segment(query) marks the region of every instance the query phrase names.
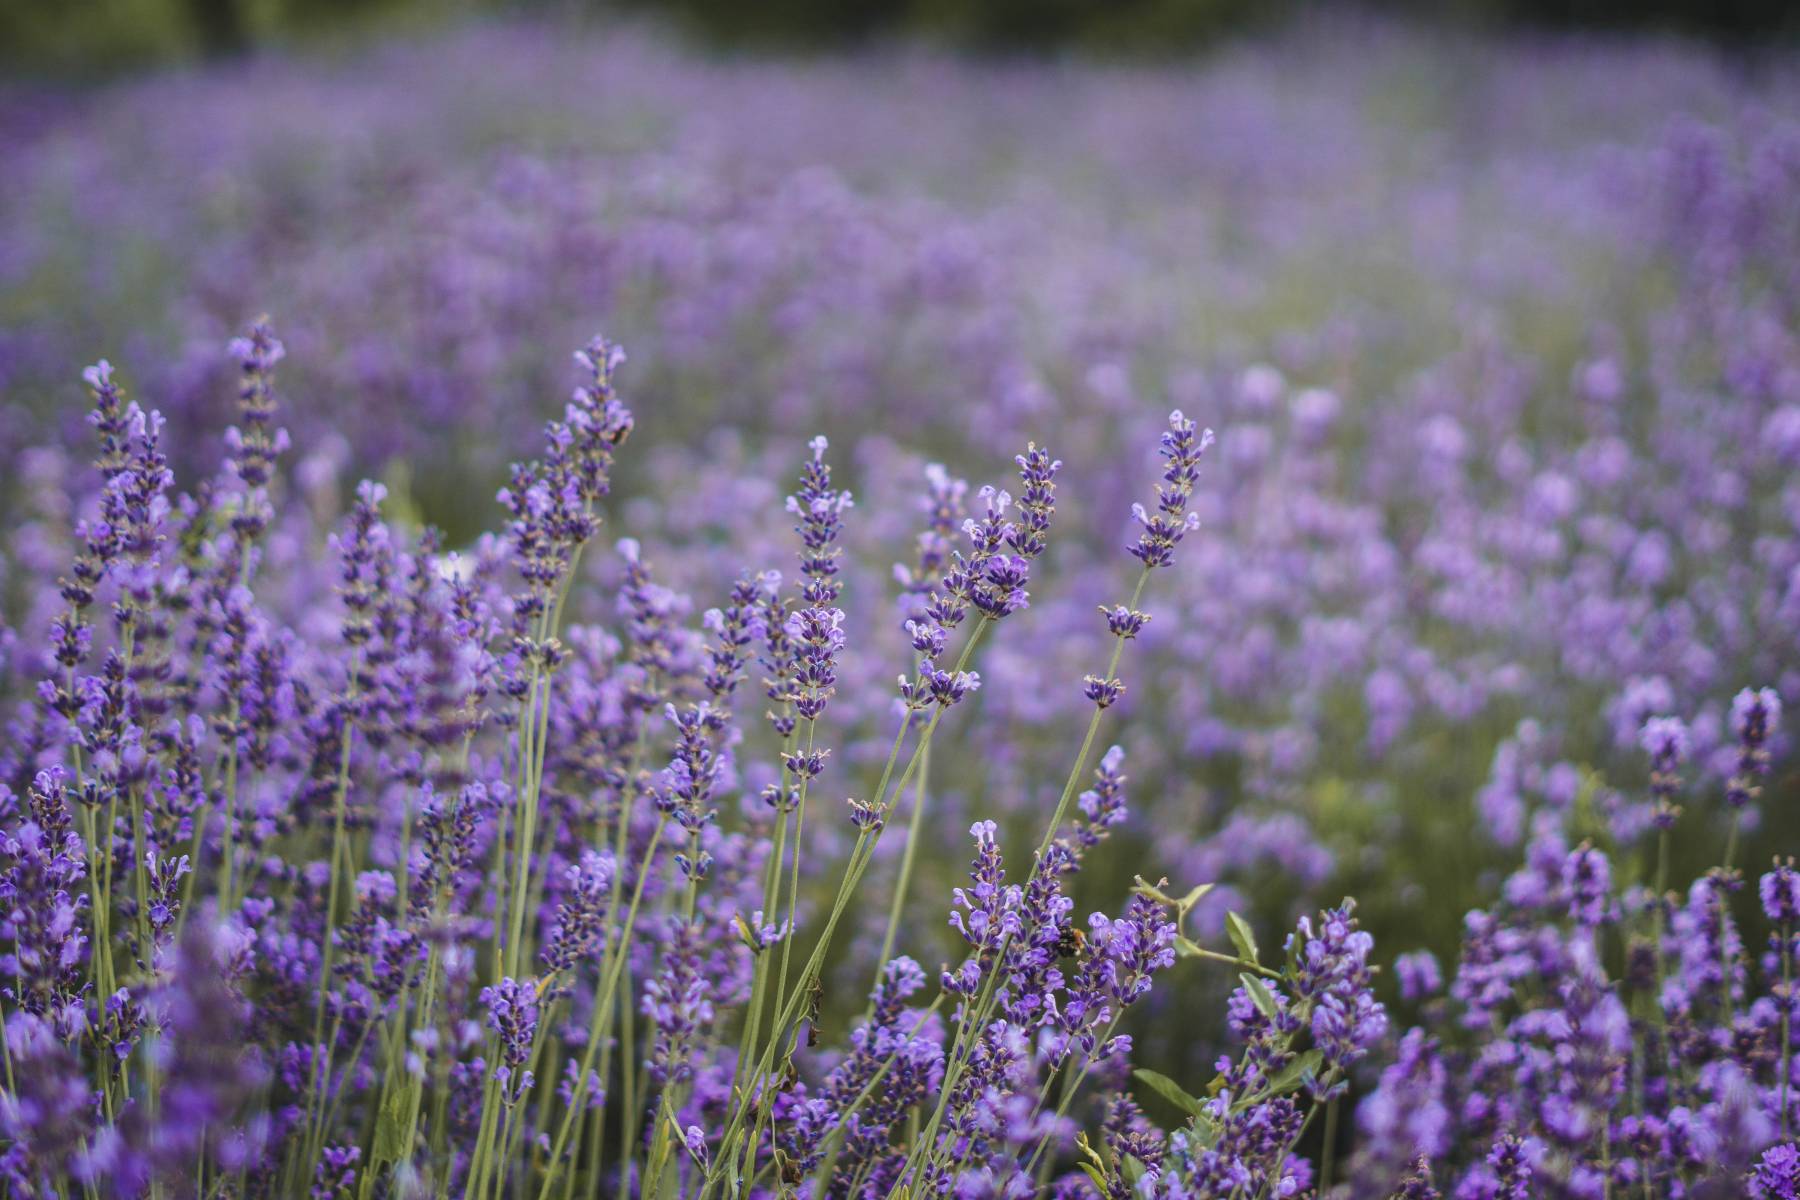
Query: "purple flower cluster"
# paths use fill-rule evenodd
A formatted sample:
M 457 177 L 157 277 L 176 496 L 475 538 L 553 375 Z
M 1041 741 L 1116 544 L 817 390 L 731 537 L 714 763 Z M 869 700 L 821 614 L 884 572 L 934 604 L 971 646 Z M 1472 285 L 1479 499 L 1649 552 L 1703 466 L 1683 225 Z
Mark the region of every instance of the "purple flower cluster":
M 1020 499 L 991 488 L 952 542 L 963 487 L 933 469 L 916 567 L 901 577 L 920 666 L 884 773 L 843 830 L 804 821 L 827 760 L 821 737 L 849 645 L 840 566 L 849 495 L 837 488 L 817 438 L 790 506 L 800 544 L 799 595 L 786 600 L 775 571 L 741 572 L 696 625 L 628 538 L 616 563 L 583 564 L 603 521 L 617 452 L 635 423 L 614 382 L 623 355 L 599 340 L 576 357 L 584 378 L 533 459 L 498 492 L 507 527 L 452 554 L 439 534 L 400 523 L 387 488 L 368 482 L 328 539 L 309 530 L 310 502 L 283 490 L 274 370 L 282 346 L 262 321 L 240 342 L 242 419 L 215 480 L 172 499 L 156 421 L 131 405 L 108 370 L 92 372 L 100 477 L 68 544 L 74 568 L 43 585 L 56 599 L 33 686 L 12 694 L 0 865 L 8 1086 L 0 1167 L 15 1194 L 154 1194 L 177 1187 L 330 1197 L 419 1186 L 483 1197 L 587 1187 L 771 1194 L 764 1178 L 857 1195 L 927 1182 L 957 1192 L 1018 1191 L 1039 1171 L 1067 1187 L 1077 1122 L 1098 1112 L 1110 1142 L 1156 1159 L 1163 1141 L 1126 1092 L 1132 1039 L 1121 1026 L 1183 952 L 1186 901 L 1144 884 L 1122 909 L 1076 921 L 1071 885 L 1128 819 L 1121 748 L 1088 761 L 1105 705 L 1093 708 L 1086 736 L 1024 880 L 1009 881 L 996 821 L 975 822 L 976 858 L 949 919 L 968 951 L 925 1005 L 928 975 L 904 955 L 887 962 L 842 1051 L 813 1049 L 835 1014 L 824 998 L 830 942 L 872 861 L 895 796 L 920 781 L 943 714 L 977 682 L 969 664 L 982 634 L 1026 607 L 1031 571 L 1050 546 L 1060 463 L 1034 444 L 1018 457 Z M 1382 1010 L 1368 998 L 1367 941 L 1343 910 L 1307 926 L 1288 978 L 1334 1082 L 1362 1053 Z M 1189 503 L 1201 441 L 1179 416 L 1165 437 L 1164 510 Z M 739 727 L 740 682 L 760 657 L 773 744 Z M 845 856 L 837 897 L 819 909 L 817 858 Z M 1147 617 L 1133 610 L 1112 625 L 1111 672 Z M 937 666 L 957 633 L 966 633 L 955 669 Z M 904 853 L 930 832 L 914 815 Z M 291 554 L 295 537 L 329 552 Z
M 1731 864 L 1737 828 L 1723 846 L 1723 861 L 1679 892 L 1668 887 L 1671 833 L 1686 836 L 1677 768 L 1687 755 L 1687 730 L 1674 718 L 1652 715 L 1642 726 L 1650 773 L 1642 820 L 1621 812 L 1602 830 L 1612 854 L 1588 840 L 1570 848 L 1568 830 L 1595 818 L 1551 809 L 1536 814 L 1523 866 L 1504 882 L 1499 905 L 1467 914 L 1461 958 L 1444 997 L 1414 973 L 1405 988 L 1420 1021 L 1401 1038 L 1401 1053 L 1360 1107 L 1362 1177 L 1372 1182 L 1420 1154 L 1456 1182 L 1450 1195 L 1489 1198 L 1521 1196 L 1706 1195 L 1742 1179 L 1750 1194 L 1782 1195 L 1794 1153 L 1794 933 L 1800 902 L 1792 861 L 1777 859 L 1755 888 L 1769 936 L 1764 951 L 1754 954 L 1740 925 L 1742 877 Z M 1745 690 L 1733 704 L 1740 766 L 1725 783 L 1722 808 L 1737 812 L 1740 796 L 1770 765 L 1763 747 L 1779 722 L 1779 703 L 1766 691 Z

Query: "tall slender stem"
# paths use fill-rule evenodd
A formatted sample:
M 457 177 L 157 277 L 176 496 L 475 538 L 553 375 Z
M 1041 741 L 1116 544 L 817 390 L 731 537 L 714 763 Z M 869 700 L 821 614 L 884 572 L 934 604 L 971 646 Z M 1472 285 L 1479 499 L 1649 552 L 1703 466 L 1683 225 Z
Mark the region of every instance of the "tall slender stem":
M 1780 1121 L 1781 1138 L 1784 1142 L 1788 1136 L 1790 1120 L 1788 1099 L 1791 1069 L 1791 1032 L 1790 1028 L 1792 992 L 1792 940 L 1790 922 L 1784 921 L 1781 927 L 1781 952 L 1782 984 L 1780 1028 L 1781 1045 L 1779 1091 Z
M 1335 1157 L 1339 1112 L 1339 1097 L 1333 1096 L 1326 1106 L 1326 1110 L 1321 1159 L 1319 1193 L 1323 1195 L 1330 1192 Z
M 909 821 L 900 868 L 889 910 L 888 922 L 875 966 L 876 979 L 871 989 L 878 984 L 883 969 L 892 956 L 911 881 L 926 804 L 926 787 L 929 768 L 929 751 L 922 755 L 915 792 L 913 812 Z
M 700 1195 L 708 1196 L 723 1176 L 723 1164 L 735 1158 L 737 1143 L 753 1095 L 763 1076 L 773 1067 L 774 1056 L 792 1022 L 812 980 L 816 978 L 837 925 L 872 856 L 872 847 L 879 834 L 862 834 L 854 846 L 827 922 L 793 993 L 778 1006 L 773 1035 L 768 1048 L 756 1064 L 748 1083 L 739 1081 L 737 1098 L 721 1139 L 721 1152 Z M 903 792 L 917 768 L 946 709 L 938 706 L 927 723 L 904 771 L 893 785 L 893 794 Z M 892 774 L 902 743 L 912 721 L 903 721 L 874 794 L 873 804 L 878 808 L 887 802 Z M 956 669 L 963 670 L 992 620 L 984 614 L 974 625 L 960 655 Z M 759 1112 L 758 1129 L 763 1117 Z
M 977 1032 L 986 1025 L 996 993 L 995 982 L 1011 942 L 1010 935 L 1003 938 L 975 1005 L 963 1011 L 947 1062 L 947 1068 L 934 1111 L 920 1139 L 912 1147 L 905 1167 L 897 1176 L 888 1194 L 891 1199 L 916 1176 L 919 1168 L 935 1160 L 934 1143 L 955 1088 L 973 1057 Z M 1104 710 L 1096 705 L 1077 755 L 1039 847 L 1025 886 L 1027 891 L 1040 873 L 1046 855 L 1054 841 L 1085 771 Z M 1127 639 L 1117 637 L 1105 672 L 1108 678 L 1114 677 Z M 1128 606 L 1135 611 L 1150 574 L 1150 567 L 1140 571 Z
M 576 1098 L 593 1068 L 600 1044 L 606 1037 L 618 991 L 619 979 L 628 960 L 630 940 L 656 851 L 668 821 L 667 815 L 660 815 L 644 858 L 625 918 L 604 959 L 603 975 L 596 994 L 596 1005 L 577 1079 Z M 557 1174 L 563 1163 L 563 1154 L 582 1108 L 578 1101 L 568 1105 L 553 1143 L 539 1199 L 548 1200 Z

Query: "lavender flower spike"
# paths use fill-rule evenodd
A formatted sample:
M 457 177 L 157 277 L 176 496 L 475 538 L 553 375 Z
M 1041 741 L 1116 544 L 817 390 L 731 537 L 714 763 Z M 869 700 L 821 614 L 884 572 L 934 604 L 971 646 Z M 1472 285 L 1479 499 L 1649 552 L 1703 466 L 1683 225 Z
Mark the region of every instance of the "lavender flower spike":
M 1195 424 L 1176 409 L 1169 416 L 1169 429 L 1161 436 L 1160 453 L 1167 465 L 1158 488 L 1157 512 L 1152 516 L 1141 504 L 1133 504 L 1132 513 L 1144 530 L 1130 552 L 1148 568 L 1165 567 L 1171 563 L 1173 550 L 1186 534 L 1199 527 L 1198 515 L 1187 510 L 1187 503 L 1198 480 L 1200 459 L 1214 441 L 1212 429 L 1197 432 Z

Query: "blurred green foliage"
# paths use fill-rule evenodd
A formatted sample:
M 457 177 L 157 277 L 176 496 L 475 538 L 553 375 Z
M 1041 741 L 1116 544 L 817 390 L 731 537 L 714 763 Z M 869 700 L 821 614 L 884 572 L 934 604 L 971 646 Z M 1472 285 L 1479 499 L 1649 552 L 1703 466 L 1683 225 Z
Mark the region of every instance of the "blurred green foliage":
M 1289 0 L 863 0 L 780 0 L 748 5 L 728 0 L 620 0 L 627 9 L 670 16 L 702 37 L 723 42 L 801 46 L 860 41 L 881 35 L 913 36 L 982 52 L 1039 52 L 1073 45 L 1089 52 L 1147 54 L 1184 51 L 1295 7 Z
M 403 24 L 438 24 L 460 19 L 495 6 L 482 0 L 0 0 L 0 59 L 9 74 L 86 76 L 191 59 L 228 57 L 256 47 L 299 38 L 355 38 Z
M 670 22 L 711 45 L 759 49 L 824 49 L 892 38 L 925 40 L 981 53 L 1041 53 L 1071 49 L 1098 55 L 1154 56 L 1187 52 L 1225 36 L 1335 5 L 1319 0 L 754 0 L 350 0 L 5 0 L 0 3 L 0 60 L 10 73 L 89 75 L 186 59 L 229 56 L 251 48 L 300 40 L 354 38 L 400 26 L 440 25 L 475 16 L 525 15 L 579 20 L 629 15 Z M 1364 7 L 1454 24 L 1663 29 L 1716 35 L 1757 44 L 1800 32 L 1800 6 L 1773 0 L 1366 0 Z

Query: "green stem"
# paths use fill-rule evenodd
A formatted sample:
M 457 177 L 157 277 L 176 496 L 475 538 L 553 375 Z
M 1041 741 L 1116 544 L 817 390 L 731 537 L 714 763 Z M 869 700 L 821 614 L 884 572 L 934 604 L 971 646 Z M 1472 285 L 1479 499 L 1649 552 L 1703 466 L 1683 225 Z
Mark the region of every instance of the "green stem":
M 629 1003 L 623 1006 L 620 1035 L 621 1047 L 619 1074 L 624 1097 L 619 1113 L 621 1145 L 620 1192 L 626 1189 L 632 1148 L 637 1144 L 637 1133 L 643 1098 L 649 1091 L 647 1056 L 640 1058 L 636 1051 L 637 1007 Z M 624 994 L 628 997 L 635 994 L 631 981 L 631 972 L 628 962 L 623 978 Z M 597 1155 L 597 1161 L 604 1161 L 603 1156 Z
M 527 884 L 535 835 L 538 785 L 541 779 L 537 763 L 539 725 L 548 723 L 547 702 L 540 718 L 539 689 L 545 683 L 540 668 L 534 666 L 519 735 L 522 783 L 519 796 L 519 815 L 515 828 L 515 865 L 508 893 L 510 915 L 506 925 L 505 941 L 501 949 L 499 975 L 516 978 L 523 933 Z
M 875 836 L 860 834 L 846 865 L 845 874 L 822 932 L 794 991 L 788 995 L 782 987 L 771 1040 L 766 1051 L 757 1061 L 748 1080 L 739 1079 L 730 1115 L 722 1134 L 715 1167 L 709 1172 L 699 1195 L 705 1200 L 722 1179 L 726 1164 L 736 1159 L 737 1146 L 752 1100 L 763 1077 L 773 1068 L 775 1055 L 822 963 L 837 925 L 870 859 Z M 927 748 L 945 709 L 940 707 L 933 712 L 906 767 L 893 791 L 903 792 Z M 889 782 L 911 722 L 911 711 L 896 735 L 872 802 L 879 807 L 887 801 Z M 971 630 L 955 668 L 962 671 L 992 620 L 983 613 Z M 756 1128 L 758 1136 L 768 1106 L 757 1106 Z M 797 873 L 801 844 L 798 826 L 795 841 L 795 869 Z M 790 924 L 787 942 L 793 939 L 798 929 Z
M 533 671 L 523 708 L 519 740 L 521 783 L 519 794 L 520 819 L 516 827 L 517 861 L 510 893 L 510 918 L 499 958 L 502 975 L 516 978 L 525 961 L 524 951 L 525 920 L 531 888 L 531 864 L 547 749 L 553 687 L 552 678 L 541 659 L 533 662 Z M 567 569 L 556 583 L 554 600 L 538 618 L 535 634 L 541 646 L 560 631 L 563 611 L 587 543 L 576 544 Z M 583 506 L 586 513 L 592 515 L 591 502 Z
M 821 936 L 801 973 L 796 989 L 778 1009 L 770 1043 L 756 1064 L 749 1079 L 738 1086 L 731 1115 L 722 1134 L 718 1163 L 710 1173 L 703 1196 L 718 1182 L 726 1162 L 733 1161 L 751 1102 L 761 1082 L 773 1069 L 776 1056 L 796 1020 L 812 979 L 816 978 L 836 925 L 847 905 L 848 898 L 867 863 L 866 854 L 872 836 L 864 830 L 853 846 L 839 889 Z
M 498 1094 L 498 1085 L 491 1074 L 484 1087 L 479 1128 L 466 1182 L 464 1200 L 475 1200 L 485 1194 L 489 1165 L 490 1149 L 494 1137 L 497 1114 L 495 1101 Z M 498 1050 L 497 1039 L 489 1038 L 489 1061 Z
M 499 1142 L 499 1150 L 496 1175 L 496 1195 L 503 1195 L 510 1162 L 510 1149 L 517 1108 L 515 1104 L 506 1104 L 504 1109 Z
M 637 772 L 647 748 L 649 725 L 645 712 L 623 771 L 623 782 L 613 836 L 614 870 L 607 913 L 609 919 L 621 911 L 626 855 L 637 793 Z M 600 1014 L 603 993 L 597 990 L 594 1001 L 596 1020 L 589 1034 L 588 1047 L 598 1046 L 602 1093 L 591 1120 L 595 1145 L 595 1185 L 604 1156 L 606 1098 L 605 1081 L 610 1078 L 612 1049 L 611 1040 L 611 1013 Z M 579 1117 L 566 1113 L 565 1120 L 575 1120 L 574 1141 L 567 1151 L 571 1165 L 564 1177 L 563 1200 L 572 1200 L 575 1175 L 573 1164 L 580 1160 L 587 1131 L 579 1122 Z M 602 958 L 601 979 L 608 977 L 613 950 L 629 947 L 631 930 L 627 927 L 610 939 Z M 627 1002 L 624 1006 L 628 1045 L 631 1041 L 632 995 L 628 958 L 620 973 Z M 641 869 L 640 882 L 647 876 L 662 829 L 660 820 Z M 562 1154 L 554 1153 L 546 1170 L 551 1178 L 562 1168 Z M 652 670 L 647 675 L 646 687 L 654 692 L 658 675 Z M 631 1101 L 628 1067 L 625 1076 L 627 1106 Z M 548 1200 L 551 1179 L 547 1179 L 541 1195 Z M 592 1049 L 583 1052 L 591 1059 Z M 633 895 L 641 896 L 641 886 Z
M 227 914 L 232 911 L 230 897 L 232 887 L 233 865 L 235 850 L 235 810 L 237 806 L 238 744 L 237 726 L 240 718 L 241 702 L 234 695 L 230 710 L 231 740 L 227 752 L 224 789 L 224 828 L 218 885 L 218 903 L 220 912 Z M 334 858 L 334 880 L 335 884 L 335 862 Z
M 1319 1195 L 1329 1194 L 1332 1180 L 1335 1155 L 1339 1111 L 1338 1096 L 1333 1096 L 1326 1106 L 1326 1111 L 1321 1158 Z
M 748 1081 L 738 1084 L 738 1095 L 721 1141 L 720 1165 L 713 1168 L 700 1195 L 707 1196 L 720 1180 L 724 1163 L 734 1158 L 742 1123 L 763 1077 L 774 1067 L 774 1057 L 820 969 L 838 923 L 870 862 L 878 835 L 865 832 L 859 835 L 846 864 L 845 872 L 823 930 L 794 991 L 779 1004 L 769 1048 L 757 1062 Z M 945 709 L 937 708 L 921 733 L 919 743 L 894 788 L 896 794 L 905 789 L 927 748 Z M 902 723 L 875 791 L 875 805 L 880 806 L 886 799 L 894 765 L 911 720 Z M 957 666 L 966 663 L 989 620 L 985 617 L 974 627 Z M 757 1121 L 758 1136 L 768 1106 L 759 1106 Z M 796 838 L 796 860 L 800 851 Z
M 890 1200 L 918 1176 L 920 1167 L 935 1161 L 935 1140 L 954 1090 L 972 1059 L 976 1040 L 970 1031 L 978 1031 L 986 1025 L 996 993 L 993 985 L 1010 944 L 1010 936 L 1003 939 L 994 959 L 996 968 L 989 972 L 975 1009 L 965 1011 L 953 1043 L 937 1105 L 923 1135 L 911 1150 L 908 1160 L 889 1193 Z M 1104 710 L 1096 705 L 1077 755 L 1039 847 L 1024 889 L 1028 891 L 1041 872 L 1045 858 L 1064 820 L 1084 774 Z M 1105 674 L 1108 679 L 1115 675 L 1127 638 L 1116 637 Z M 1150 574 L 1149 567 L 1140 572 L 1127 607 L 1136 609 Z
M 804 825 L 810 782 L 810 776 L 801 779 L 795 807 L 794 826 L 794 851 L 788 899 L 788 936 L 784 938 L 781 947 L 781 962 L 776 993 L 778 1002 L 785 999 L 788 986 L 792 943 L 797 935 L 798 923 L 799 867 L 803 844 Z M 808 721 L 806 744 L 806 753 L 812 754 L 816 724 L 815 718 Z M 898 737 L 889 757 L 890 766 L 898 751 L 899 741 Z
M 339 1089 L 330 1099 L 328 1108 L 321 1113 L 316 1138 L 321 1150 L 325 1138 L 333 1127 L 346 1090 L 350 1083 L 346 1077 L 345 1086 Z M 353 1071 L 377 1022 L 367 1022 L 355 1042 L 345 1067 L 346 1076 Z
M 1781 927 L 1782 946 L 1781 951 L 1782 985 L 1780 1028 L 1781 1046 L 1779 1092 L 1781 1139 L 1786 1142 L 1789 1130 L 1789 1110 L 1788 1097 L 1791 1069 L 1791 1042 L 1790 1019 L 1792 991 L 1792 944 L 1790 922 L 1784 921 Z
M 593 1067 L 601 1042 L 606 1039 L 618 990 L 619 980 L 629 956 L 630 939 L 658 845 L 668 822 L 667 815 L 659 815 L 621 930 L 604 959 L 603 976 L 596 994 L 595 1010 L 590 1025 L 590 1032 L 579 1070 L 576 1102 L 567 1107 L 553 1143 L 544 1180 L 539 1192 L 540 1200 L 548 1200 L 558 1172 L 563 1167 L 563 1155 L 582 1108 L 579 1102 L 579 1092 Z
M 734 1071 L 754 1058 L 766 1004 L 771 960 L 776 956 L 760 946 L 755 954 L 750 1001 L 740 1035 Z M 786 856 L 786 831 L 789 814 L 785 807 L 777 815 L 775 842 L 764 886 L 764 920 L 776 912 L 774 906 L 780 883 L 782 866 Z M 753 1140 L 746 1149 L 746 1162 L 741 1170 L 746 1172 L 752 1169 L 755 1146 Z M 782 795 L 786 796 L 786 779 L 784 770 Z
M 323 1097 L 317 1094 L 324 1083 L 319 1074 L 320 1067 L 329 1070 L 330 1047 L 321 1044 L 327 997 L 331 989 L 336 917 L 342 879 L 348 872 L 339 861 L 346 857 L 345 842 L 346 807 L 349 782 L 349 770 L 355 727 L 349 711 L 355 700 L 360 662 L 360 651 L 350 669 L 338 768 L 333 801 L 333 828 L 330 863 L 330 875 L 321 952 L 319 986 L 315 1007 L 312 1045 L 315 1049 L 312 1092 L 307 1101 L 309 1118 L 315 1100 L 323 1108 Z M 316 1168 L 316 1157 L 309 1152 L 304 1179 L 310 1181 Z M 336 1029 L 340 1016 L 333 1024 L 332 1044 L 335 1044 Z
M 1059 1125 L 1094 1065 L 1095 1059 L 1092 1055 L 1084 1055 L 1082 1064 L 1074 1079 L 1064 1088 L 1054 1115 L 1053 1125 Z M 1032 1173 L 1052 1140 L 1048 1137 L 1040 1139 L 1025 1167 L 1026 1174 Z M 1103 1048 L 1114 1036 L 1122 1014 L 1114 1016 L 1096 1046 Z M 1037 1109 L 1041 1110 L 1055 1077 L 1053 1070 L 1047 1077 L 1040 1091 Z
M 205 829 L 210 820 L 211 810 L 210 794 L 199 805 L 192 817 L 192 832 L 189 854 L 190 869 L 183 882 L 180 910 L 177 914 L 172 941 L 179 945 L 192 905 L 195 883 L 200 873 L 199 866 L 204 848 Z
M 1183 951 L 1187 956 L 1200 958 L 1233 966 L 1240 970 L 1273 979 L 1283 978 L 1280 972 L 1251 961 L 1203 948 L 1196 948 Z
M 914 810 L 909 821 L 899 873 L 890 905 L 888 921 L 880 952 L 876 961 L 876 977 L 870 991 L 879 986 L 883 969 L 892 956 L 912 876 L 926 802 L 926 785 L 929 767 L 929 753 L 922 755 L 916 788 Z

